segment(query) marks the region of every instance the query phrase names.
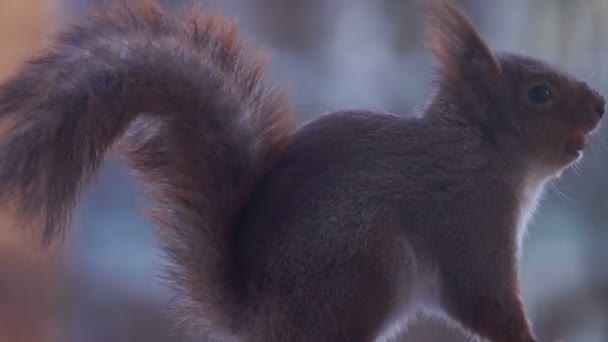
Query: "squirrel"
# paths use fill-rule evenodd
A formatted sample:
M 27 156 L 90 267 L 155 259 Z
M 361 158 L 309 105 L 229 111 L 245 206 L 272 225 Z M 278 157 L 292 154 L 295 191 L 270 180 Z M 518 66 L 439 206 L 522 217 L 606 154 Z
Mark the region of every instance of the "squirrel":
M 165 12 L 152 0 L 113 4 L 65 30 L 46 51 L 28 61 L 13 77 L 0 86 L 0 204 L 23 225 L 42 232 L 44 247 L 63 236 L 80 193 L 91 183 L 106 154 L 116 146 L 154 204 L 149 215 L 159 228 L 160 244 L 172 262 L 167 276 L 183 296 L 174 306 L 185 330 L 206 334 L 211 340 L 252 342 L 295 341 L 375 341 L 387 336 L 394 327 L 407 330 L 407 321 L 420 311 L 443 318 L 476 336 L 498 342 L 538 342 L 520 298 L 518 262 L 524 231 L 546 183 L 581 159 L 589 137 L 596 132 L 605 108 L 605 99 L 590 86 L 546 62 L 522 55 L 491 50 L 465 12 L 448 0 L 426 1 L 426 41 L 436 63 L 433 90 L 420 115 L 414 116 L 360 109 L 334 111 L 299 125 L 286 88 L 270 81 L 265 71 L 267 57 L 242 39 L 233 20 L 196 10 L 182 16 Z

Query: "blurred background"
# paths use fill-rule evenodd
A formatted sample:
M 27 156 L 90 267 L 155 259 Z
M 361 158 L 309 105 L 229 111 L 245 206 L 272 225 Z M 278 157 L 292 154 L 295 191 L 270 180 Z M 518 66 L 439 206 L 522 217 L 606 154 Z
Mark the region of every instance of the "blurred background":
M 84 342 L 185 341 L 164 312 L 171 294 L 157 278 L 162 262 L 154 236 L 154 228 L 142 213 L 137 185 L 128 178 L 123 166 L 111 155 L 94 186 L 84 196 L 66 246 L 49 254 L 35 250 L 31 243 L 7 229 L 0 230 L 0 341 L 31 342 Z M 422 105 L 429 88 L 432 60 L 422 44 L 421 14 L 414 0 L 210 0 L 200 2 L 237 18 L 245 35 L 270 50 L 272 76 L 290 85 L 302 122 L 332 109 L 362 106 L 399 112 L 412 112 Z M 590 342 L 608 342 L 608 149 L 608 131 L 596 137 L 582 164 L 567 173 L 548 190 L 526 241 L 522 262 L 523 296 L 536 331 L 541 341 Z M 460 0 L 493 48 L 518 52 L 545 59 L 587 81 L 608 95 L 608 0 Z M 0 80 L 11 75 L 25 58 L 47 43 L 50 35 L 67 23 L 83 15 L 98 0 L 0 0 Z M 422 320 L 396 341 L 468 341 L 467 337 L 441 323 Z M 166 7 L 179 6 L 196 1 L 167 0 L 162 2 Z M 0 225 L 8 226 L 11 222 L 0 221 Z

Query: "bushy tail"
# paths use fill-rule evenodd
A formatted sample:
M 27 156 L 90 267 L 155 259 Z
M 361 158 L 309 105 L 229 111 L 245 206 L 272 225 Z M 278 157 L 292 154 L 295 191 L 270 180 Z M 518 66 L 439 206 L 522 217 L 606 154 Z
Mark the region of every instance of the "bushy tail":
M 239 41 L 235 25 L 216 15 L 205 16 L 198 11 L 182 18 L 168 16 L 152 1 L 135 1 L 106 9 L 71 27 L 57 39 L 54 46 L 26 64 L 13 78 L 0 87 L 0 200 L 3 207 L 12 211 L 22 224 L 43 229 L 45 242 L 49 242 L 67 226 L 79 194 L 94 176 L 107 151 L 126 133 L 127 162 L 146 186 L 157 205 L 152 214 L 163 232 L 161 241 L 177 267 L 174 277 L 190 299 L 195 315 L 212 325 L 219 324 L 232 307 L 232 237 L 235 219 L 259 177 L 282 152 L 288 143 L 294 127 L 294 116 L 283 92 L 272 87 L 265 78 L 263 61 Z

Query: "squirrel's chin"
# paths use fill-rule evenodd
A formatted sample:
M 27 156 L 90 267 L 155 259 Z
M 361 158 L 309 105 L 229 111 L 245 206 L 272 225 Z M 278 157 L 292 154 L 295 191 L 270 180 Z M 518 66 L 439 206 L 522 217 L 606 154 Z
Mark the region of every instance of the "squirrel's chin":
M 564 159 L 565 167 L 569 167 L 570 166 L 581 160 L 584 154 L 583 150 L 578 150 L 576 151 L 566 151 Z
M 589 137 L 589 133 L 579 133 L 570 137 L 566 142 L 564 148 L 564 161 L 566 164 L 568 166 L 575 163 L 581 159 L 583 155 L 583 151 L 586 147 L 588 143 Z

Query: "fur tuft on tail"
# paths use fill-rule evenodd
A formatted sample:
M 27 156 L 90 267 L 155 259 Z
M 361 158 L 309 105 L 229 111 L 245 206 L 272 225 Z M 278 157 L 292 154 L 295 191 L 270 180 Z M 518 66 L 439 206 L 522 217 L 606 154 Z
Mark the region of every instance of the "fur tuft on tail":
M 210 326 L 221 326 L 236 300 L 232 291 L 232 244 L 235 222 L 257 181 L 281 154 L 289 142 L 295 125 L 294 115 L 284 92 L 276 88 L 265 78 L 263 58 L 240 42 L 235 24 L 217 15 L 208 15 L 197 10 L 185 17 L 168 16 L 153 1 L 132 1 L 104 9 L 71 27 L 56 39 L 54 46 L 28 62 L 15 76 L 0 87 L 0 204 L 16 216 L 22 224 L 43 230 L 45 243 L 51 242 L 68 224 L 79 195 L 92 180 L 106 154 L 123 136 L 126 161 L 137 177 L 142 180 L 156 204 L 152 216 L 161 228 L 161 243 L 175 263 L 177 284 L 188 296 L 197 317 Z

